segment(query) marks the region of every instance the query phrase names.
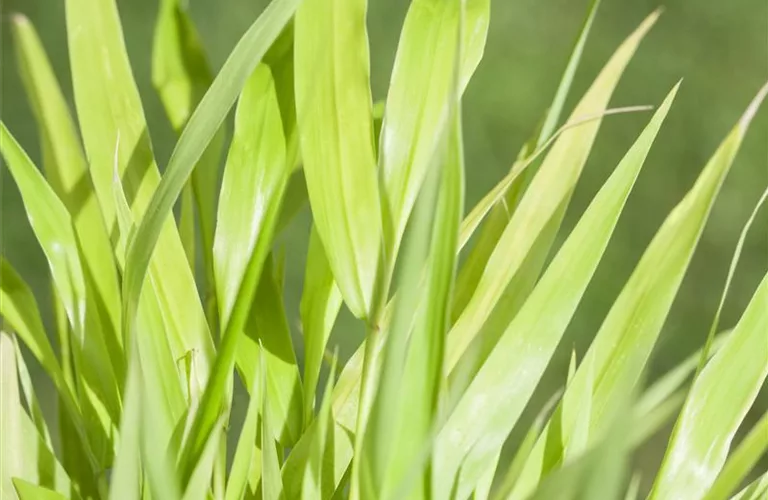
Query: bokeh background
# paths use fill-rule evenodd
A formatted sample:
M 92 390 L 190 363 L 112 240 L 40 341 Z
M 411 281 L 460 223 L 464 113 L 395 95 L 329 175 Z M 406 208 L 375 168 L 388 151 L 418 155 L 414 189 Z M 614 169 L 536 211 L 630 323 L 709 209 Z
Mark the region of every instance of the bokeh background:
M 570 349 L 582 354 L 661 221 L 691 186 L 701 168 L 768 76 L 768 0 L 603 0 L 567 105 L 569 111 L 616 47 L 649 12 L 662 5 L 666 10 L 631 63 L 612 101 L 612 106 L 658 104 L 679 78 L 685 81 L 630 198 L 608 250 L 531 407 L 539 405 L 551 390 L 563 383 Z M 468 204 L 470 208 L 507 170 L 523 142 L 529 137 L 551 100 L 587 7 L 588 0 L 492 0 L 492 16 L 485 56 L 464 98 Z M 721 193 L 654 354 L 650 376 L 657 376 L 701 345 L 711 322 L 739 232 L 768 181 L 768 109 L 767 105 L 757 117 Z M 2 0 L 1 117 L 36 162 L 40 157 L 35 125 L 18 76 L 7 17 L 12 12 L 24 13 L 37 27 L 67 97 L 72 95 L 64 21 L 63 0 Z M 150 52 L 158 2 L 154 0 L 118 0 L 127 48 L 146 113 L 158 163 L 164 166 L 176 140 L 150 82 Z M 35 290 L 44 311 L 51 310 L 46 263 L 25 217 L 18 193 L 3 166 L 0 249 Z M 606 118 L 563 226 L 565 235 L 650 117 L 640 114 Z M 219 68 L 243 32 L 266 5 L 266 0 L 190 0 L 190 9 L 213 68 Z M 373 99 L 384 99 L 408 0 L 369 0 L 369 19 Z M 764 210 L 747 242 L 723 316 L 723 326 L 733 325 L 768 268 L 768 212 Z M 302 351 L 297 316 L 310 216 L 306 207 L 279 241 L 287 256 L 286 299 L 299 357 Z M 343 313 L 331 340 L 349 355 L 362 338 L 362 331 L 348 314 Z M 646 469 L 648 478 L 666 439 L 663 431 L 638 453 L 638 465 Z M 763 394 L 751 417 L 765 412 L 767 396 Z M 54 397 L 42 401 L 47 412 L 54 410 Z

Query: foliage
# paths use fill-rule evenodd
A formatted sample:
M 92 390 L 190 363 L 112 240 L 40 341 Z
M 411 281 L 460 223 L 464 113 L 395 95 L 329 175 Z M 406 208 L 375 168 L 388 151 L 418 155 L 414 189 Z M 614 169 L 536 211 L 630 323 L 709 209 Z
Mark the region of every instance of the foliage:
M 273 0 L 238 43 L 214 79 L 194 27 L 180 0 L 161 0 L 153 50 L 153 81 L 179 140 L 162 175 L 156 163 L 113 0 L 66 0 L 66 20 L 78 129 L 33 26 L 22 16 L 11 19 L 19 70 L 38 123 L 43 162 L 39 171 L 5 125 L 0 126 L 0 151 L 21 195 L 30 225 L 47 259 L 57 312 L 58 353 L 53 348 L 31 289 L 3 256 L 0 261 L 1 497 L 23 499 L 184 499 L 293 498 L 414 499 L 636 498 L 640 482 L 628 471 L 631 451 L 673 417 L 677 420 L 649 499 L 728 498 L 754 473 L 739 498 L 764 496 L 768 471 L 753 470 L 768 447 L 764 415 L 736 447 L 733 442 L 768 375 L 768 275 L 762 281 L 734 329 L 715 337 L 720 312 L 754 214 L 743 228 L 708 340 L 701 351 L 646 389 L 643 382 L 647 364 L 719 192 L 768 87 L 763 87 L 705 166 L 696 182 L 657 231 L 579 364 L 574 356 L 565 386 L 540 411 L 509 463 L 502 454 L 598 267 L 645 160 L 681 87 L 677 82 L 558 248 L 553 243 L 603 120 L 649 107 L 608 108 L 612 93 L 658 13 L 652 13 L 618 48 L 564 123 L 557 129 L 600 0 L 593 0 L 549 111 L 500 183 L 465 216 L 462 95 L 482 57 L 490 19 L 490 0 L 412 0 L 405 20 L 384 108 L 371 102 L 365 0 Z M 283 299 L 284 264 L 274 240 L 307 200 L 313 217 L 301 308 L 304 364 L 299 365 Z M 366 326 L 366 339 L 346 364 L 327 354 L 327 345 L 342 303 Z M 29 353 L 53 382 L 62 409 L 56 422 L 44 417 L 22 353 Z M 242 426 L 230 425 L 234 377 L 238 376 L 251 397 Z M 236 101 L 234 129 L 218 184 L 225 119 Z M 316 396 L 324 359 L 332 358 L 320 399 Z M 227 434 L 238 435 L 234 453 L 227 454 Z M 59 425 L 60 447 L 51 440 L 53 425 Z

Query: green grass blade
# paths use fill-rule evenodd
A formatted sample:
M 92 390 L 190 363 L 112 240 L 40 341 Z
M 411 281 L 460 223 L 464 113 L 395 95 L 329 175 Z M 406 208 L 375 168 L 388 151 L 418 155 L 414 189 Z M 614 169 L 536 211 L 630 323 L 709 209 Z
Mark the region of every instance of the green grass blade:
M 361 491 L 362 498 L 425 497 L 427 480 L 417 481 L 413 491 L 396 489 L 409 474 L 416 474 L 423 465 L 415 467 L 435 425 L 438 408 L 438 395 L 443 383 L 443 341 L 447 326 L 449 297 L 453 279 L 458 240 L 458 229 L 463 211 L 464 181 L 463 146 L 459 112 L 454 108 L 454 116 L 444 131 L 446 138 L 436 157 L 432 172 L 427 176 L 414 213 L 413 232 L 404 249 L 401 280 L 391 325 L 386 338 L 378 387 L 372 406 L 363 447 Z M 425 265 L 427 269 L 426 291 L 420 286 Z
M 522 472 L 524 466 L 545 426 L 549 415 L 560 399 L 562 395 L 562 390 L 558 390 L 541 409 L 528 429 L 525 436 L 518 447 L 506 473 L 501 480 L 500 484 L 494 495 L 494 500 L 500 500 L 507 497 L 510 494 Z
M 244 278 L 250 265 L 260 269 L 271 247 L 273 231 L 281 200 L 290 172 L 285 162 L 285 144 L 274 82 L 267 66 L 260 64 L 246 83 L 237 106 L 234 135 L 229 151 L 223 179 L 214 245 L 214 269 L 222 331 L 227 332 L 235 304 L 241 294 L 254 294 L 245 287 Z
M 301 148 L 309 198 L 316 228 L 344 300 L 355 316 L 365 318 L 370 315 L 381 244 L 381 215 L 373 141 L 371 98 L 369 84 L 369 61 L 367 32 L 365 25 L 367 0 L 305 0 L 297 12 L 295 21 L 296 103 Z
M 219 449 L 224 430 L 223 426 L 225 415 L 222 415 L 213 432 L 210 433 L 200 458 L 193 472 L 189 481 L 185 487 L 182 500 L 205 500 L 210 498 L 211 485 L 214 468 L 220 450 Z
M 527 168 L 506 190 L 503 200 L 496 202 L 481 230 L 477 240 L 460 271 L 457 279 L 456 294 L 452 310 L 452 319 L 456 319 L 465 307 L 477 285 L 487 262 L 520 198 L 532 176 L 535 172 L 535 168 Z M 523 147 L 518 159 L 510 170 L 515 171 L 532 150 L 541 147 L 551 137 L 559 120 L 575 74 L 581 60 L 582 53 L 601 0 L 592 0 L 586 18 L 580 31 L 552 102 L 547 112 L 537 138 L 533 137 Z
M 178 0 L 162 0 L 156 23 L 152 55 L 152 80 L 174 130 L 180 134 L 192 113 L 213 81 L 213 77 L 197 31 L 186 10 Z M 219 162 L 224 141 L 225 129 L 221 127 L 197 163 L 182 199 L 182 209 L 186 205 L 191 217 L 191 195 L 193 194 L 199 218 L 203 261 L 206 274 L 206 309 L 211 325 L 215 324 L 215 305 L 212 248 L 214 234 Z M 183 223 L 180 229 L 183 233 Z
M 765 472 L 754 481 L 747 486 L 732 498 L 732 500 L 764 500 L 768 492 L 768 472 Z
M 203 383 L 207 380 L 214 355 L 212 342 L 191 270 L 184 256 L 184 250 L 173 219 L 166 216 L 170 210 L 163 212 L 150 203 L 161 178 L 154 160 L 141 102 L 134 80 L 124 44 L 118 11 L 114 0 L 66 0 L 67 33 L 76 107 L 94 186 L 105 222 L 115 247 L 120 236 L 113 189 L 115 169 L 125 189 L 126 198 L 137 223 L 159 219 L 156 230 L 157 236 L 150 246 L 140 234 L 141 225 L 134 240 L 148 254 L 138 275 L 133 272 L 138 267 L 131 264 L 135 259 L 127 256 L 123 276 L 123 336 L 130 335 L 139 298 L 138 292 L 150 262 L 149 258 L 159 237 L 149 273 L 156 287 L 155 300 L 143 308 L 153 308 L 166 320 L 162 328 L 151 332 L 166 339 L 174 359 L 179 359 L 191 350 L 199 353 L 196 377 Z M 199 158 L 198 154 L 188 165 L 191 171 Z M 201 153 L 209 141 L 199 144 Z M 133 312 L 125 315 L 126 308 Z
M 119 418 L 121 405 L 118 382 L 122 376 L 122 357 L 118 348 L 109 349 L 104 338 L 94 297 L 86 292 L 87 288 L 80 259 L 79 244 L 73 228 L 71 218 L 66 208 L 4 125 L 0 123 L 0 148 L 10 171 L 19 189 L 30 224 L 46 257 L 58 294 L 62 301 L 74 334 L 72 344 L 76 368 L 82 373 L 78 382 L 89 389 L 80 391 L 81 400 L 86 403 L 85 409 L 86 425 L 94 450 L 101 465 L 107 462 L 111 453 L 112 441 L 109 437 Z
M 401 33 L 386 102 L 385 116 L 380 141 L 379 161 L 384 188 L 385 222 L 385 239 L 392 266 L 407 222 L 444 130 L 449 120 L 449 103 L 453 84 L 454 60 L 460 50 L 459 93 L 463 93 L 483 54 L 490 18 L 490 0 L 470 0 L 465 2 L 434 0 L 414 0 L 410 5 Z M 459 46 L 455 42 L 460 17 L 464 18 L 463 36 Z
M 593 391 L 593 414 L 590 427 L 594 429 L 601 427 L 603 416 L 621 394 L 622 380 L 638 381 L 660 332 L 721 185 L 730 168 L 746 128 L 746 123 L 742 122 L 732 131 L 709 162 L 692 189 L 668 217 L 650 244 L 602 325 L 586 356 L 594 359 L 596 376 Z M 549 447 L 548 457 L 544 457 L 544 437 L 537 446 L 536 459 L 529 462 L 515 498 L 522 498 L 559 459 L 560 450 Z M 585 383 L 586 374 L 577 372 L 573 386 L 579 386 Z M 568 439 L 574 422 L 563 422 L 564 439 Z M 566 392 L 564 399 L 573 399 L 577 405 L 576 389 Z
M 256 447 L 256 440 L 259 427 L 259 416 L 262 400 L 260 384 L 254 382 L 250 394 L 250 398 L 243 426 L 237 444 L 230 471 L 229 478 L 226 489 L 225 500 L 238 500 L 244 497 L 248 482 L 249 473 L 255 458 L 254 454 L 260 454 L 260 449 Z M 258 362 L 252 380 L 257 381 L 262 367 Z
M 129 248 L 123 286 L 124 292 L 124 305 L 129 321 L 136 310 L 143 282 L 155 247 L 161 236 L 164 224 L 170 224 L 171 211 L 194 167 L 213 137 L 262 57 L 294 13 L 299 0 L 274 0 L 243 35 L 193 114 L 183 132 L 172 154 L 162 179 L 137 230 L 134 244 Z M 227 374 L 219 374 L 220 378 L 226 378 Z
M 21 415 L 22 409 L 17 376 L 16 357 L 12 335 L 0 330 L 0 367 L 2 394 L 0 401 L 0 429 L 2 437 L 0 452 L 0 492 L 4 498 L 14 498 L 14 491 L 11 479 L 22 475 L 24 467 L 23 461 L 24 457 L 18 452 L 23 450 Z
M 624 500 L 639 500 L 640 496 L 639 489 L 640 491 L 641 477 L 640 472 L 636 472 L 632 477 L 629 484 L 625 495 Z
M 283 488 L 280 472 L 280 466 L 270 414 L 270 398 L 268 388 L 268 369 L 264 349 L 260 346 L 259 352 L 260 364 L 259 376 L 260 392 L 262 399 L 261 440 L 262 459 L 261 484 L 262 500 L 277 500 L 282 498 Z
M 286 164 L 283 132 L 273 79 L 267 66 L 259 65 L 244 85 L 236 115 L 235 134 L 229 153 L 223 181 L 214 246 L 214 266 L 222 334 L 222 341 L 211 379 L 204 394 L 190 433 L 191 438 L 185 445 L 181 464 L 183 477 L 189 474 L 225 401 L 226 386 L 235 361 L 249 388 L 255 359 L 246 355 L 242 348 L 248 338 L 241 335 L 252 312 L 251 305 L 257 290 L 264 263 L 270 249 L 280 206 L 290 172 Z M 298 369 L 294 363 L 288 362 L 288 377 L 283 377 L 283 371 L 269 370 L 270 376 L 279 385 L 291 384 L 287 399 L 294 405 L 279 407 L 285 412 L 274 424 L 287 428 L 288 439 L 297 439 L 295 426 L 290 419 L 293 413 L 299 429 L 301 425 L 301 396 L 296 400 L 289 395 L 300 392 Z M 279 335 L 274 335 L 268 344 L 273 360 L 278 349 L 284 360 L 295 359 L 288 329 L 286 324 Z M 266 313 L 274 320 L 283 308 Z M 272 330 L 257 332 L 263 336 Z M 266 273 L 267 283 L 273 278 Z M 244 212 L 243 206 L 251 208 Z
M 726 500 L 738 487 L 757 463 L 768 448 L 768 413 L 765 413 L 758 422 L 752 428 L 747 436 L 740 442 L 738 446 L 729 456 L 722 470 L 704 498 L 708 500 Z
M 342 303 L 342 297 L 333 277 L 325 252 L 316 230 L 313 225 L 310 236 L 300 309 L 300 313 L 304 343 L 304 420 L 307 425 L 313 417 L 314 411 L 316 389 L 326 346 Z
M 555 141 L 517 209 L 513 214 L 488 262 L 472 297 L 451 330 L 448 338 L 446 360 L 448 369 L 452 370 L 468 347 L 477 336 L 496 305 L 505 295 L 520 270 L 524 277 L 526 268 L 523 264 L 527 258 L 536 260 L 539 267 L 543 265 L 544 257 L 534 258 L 531 249 L 546 256 L 557 231 L 569 199 L 582 170 L 600 125 L 600 120 L 596 120 L 565 132 Z M 613 90 L 640 42 L 659 16 L 655 12 L 620 46 L 572 113 L 573 117 L 602 113 L 606 109 Z M 522 300 L 515 304 L 505 304 L 497 309 L 496 328 L 486 328 L 482 339 L 488 352 L 519 308 Z M 529 286 L 536 282 L 529 279 Z
M 140 366 L 137 349 L 133 349 L 129 358 L 129 362 L 124 400 L 123 412 L 120 425 L 120 444 L 113 464 L 109 496 L 109 500 L 138 500 L 142 499 L 141 492 L 141 407 L 142 402 Z
M 68 497 L 61 494 L 61 493 L 45 488 L 39 486 L 21 479 L 14 479 L 13 484 L 18 495 L 19 500 L 66 500 Z
M 765 333 L 768 329 L 768 310 L 764 307 L 768 300 L 768 274 L 763 279 L 741 319 L 726 342 L 707 364 L 695 381 L 675 427 L 664 459 L 649 499 L 677 498 L 681 495 L 704 495 L 712 485 L 725 463 L 730 445 L 735 433 L 755 399 L 768 374 L 768 353 L 765 349 Z
M 314 434 L 314 439 L 307 464 L 306 470 L 303 476 L 301 495 L 302 500 L 313 500 L 330 497 L 333 493 L 334 484 L 328 484 L 327 478 L 329 475 L 323 470 L 327 466 L 325 460 L 330 432 L 332 432 L 332 390 L 336 372 L 337 360 L 337 355 L 333 356 L 325 389 L 322 396 L 322 402 L 316 421 L 318 432 Z
M 238 343 L 236 357 L 239 374 L 249 392 L 258 384 L 258 379 L 253 378 L 259 358 L 259 343 L 263 344 L 264 354 L 267 365 L 267 388 L 270 399 L 270 415 L 275 437 L 285 446 L 292 446 L 300 437 L 302 430 L 302 400 L 300 376 L 293 348 L 283 300 L 282 278 L 277 275 L 271 257 L 268 257 L 256 292 L 244 332 Z
M 438 441 L 436 476 L 453 477 L 463 461 L 458 489 L 458 496 L 469 494 L 484 470 L 484 465 L 503 444 L 527 402 L 568 324 L 600 260 L 626 200 L 677 91 L 676 85 L 644 130 L 590 204 L 519 313 L 510 324 L 449 417 Z M 445 484 L 435 484 L 438 492 Z M 473 448 L 477 453 L 466 456 Z
M 119 332 L 121 322 L 119 286 L 109 238 L 94 190 L 76 127 L 43 47 L 32 25 L 25 17 L 18 15 L 13 17 L 12 31 L 22 80 L 38 125 L 38 133 L 42 147 L 43 169 L 50 185 L 72 216 L 75 230 L 80 241 L 87 242 L 81 249 L 83 271 L 95 293 L 100 305 L 101 330 L 110 343 L 115 344 L 118 351 L 122 349 L 122 337 Z
M 13 338 L 16 352 L 16 358 L 19 382 L 30 417 L 38 432 L 45 443 L 49 448 L 53 447 L 50 433 L 37 397 L 30 374 L 16 338 Z

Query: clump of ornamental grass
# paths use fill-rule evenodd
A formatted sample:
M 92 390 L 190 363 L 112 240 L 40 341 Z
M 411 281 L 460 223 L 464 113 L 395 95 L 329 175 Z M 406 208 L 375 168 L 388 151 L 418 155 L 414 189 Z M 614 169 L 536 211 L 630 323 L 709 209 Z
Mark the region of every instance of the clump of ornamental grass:
M 768 277 L 764 278 L 735 326 L 720 335 L 717 316 L 704 348 L 649 387 L 642 385 L 645 368 L 719 190 L 768 86 L 761 90 L 652 239 L 580 362 L 574 360 L 567 380 L 526 431 L 511 460 L 500 459 L 505 442 L 521 417 L 602 257 L 629 194 L 679 89 L 677 83 L 649 115 L 647 125 L 555 252 L 553 242 L 602 121 L 645 107 L 608 108 L 612 92 L 657 14 L 651 14 L 618 48 L 565 121 L 560 118 L 598 3 L 593 1 L 549 111 L 502 181 L 475 206 L 465 212 L 461 96 L 482 56 L 489 20 L 489 0 L 413 0 L 404 23 L 386 102 L 374 107 L 371 100 L 365 0 L 273 0 L 244 35 L 214 79 L 192 22 L 178 0 L 162 0 L 153 49 L 153 82 L 179 139 L 162 176 L 156 163 L 113 0 L 66 0 L 66 25 L 77 121 L 67 105 L 34 28 L 23 17 L 12 18 L 13 41 L 27 94 L 38 123 L 42 156 L 42 174 L 3 124 L 0 148 L 50 269 L 59 348 L 55 353 L 30 289 L 4 258 L 1 262 L 2 498 L 36 499 L 402 499 L 638 498 L 639 478 L 628 470 L 631 451 L 672 418 L 676 422 L 650 493 L 650 499 L 724 499 L 737 492 L 751 472 L 757 479 L 737 495 L 742 500 L 766 498 L 768 473 L 753 469 L 768 446 L 768 416 L 764 415 L 735 447 L 733 441 L 768 374 Z M 283 262 L 273 254 L 275 238 L 307 200 L 313 217 L 300 310 L 304 360 L 298 364 L 283 302 Z M 366 339 L 346 363 L 325 351 L 342 305 L 366 325 Z M 43 417 L 20 345 L 40 364 L 56 388 L 60 409 L 56 421 Z M 250 397 L 243 426 L 229 425 L 234 376 L 240 377 Z M 223 122 L 236 101 L 234 128 L 226 145 Z M 751 219 L 743 231 L 727 278 L 730 283 Z M 325 360 L 330 366 L 328 380 L 318 388 Z M 51 427 L 57 426 L 61 445 L 53 448 Z

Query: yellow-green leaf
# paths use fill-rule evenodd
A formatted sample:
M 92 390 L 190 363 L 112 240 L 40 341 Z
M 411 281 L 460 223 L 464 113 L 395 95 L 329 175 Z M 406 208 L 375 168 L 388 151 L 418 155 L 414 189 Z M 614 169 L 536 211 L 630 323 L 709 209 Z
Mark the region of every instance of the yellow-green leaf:
M 296 106 L 301 149 L 310 203 L 316 228 L 340 291 L 346 303 L 356 317 L 365 318 L 370 315 L 381 247 L 381 215 L 373 141 L 371 97 L 369 83 L 369 51 L 365 20 L 367 0 L 304 0 L 296 13 L 295 24 L 295 48 Z

